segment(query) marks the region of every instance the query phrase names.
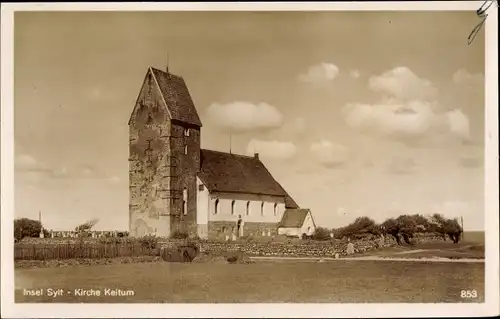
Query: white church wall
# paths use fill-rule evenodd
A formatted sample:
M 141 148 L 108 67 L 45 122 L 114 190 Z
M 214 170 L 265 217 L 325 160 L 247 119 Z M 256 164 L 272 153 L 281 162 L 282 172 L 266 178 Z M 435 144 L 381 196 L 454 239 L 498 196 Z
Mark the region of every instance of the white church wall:
M 313 221 L 311 212 L 308 212 L 308 213 L 301 228 L 301 234 L 305 234 L 309 236 L 313 234 L 315 230 L 315 226 Z
M 285 203 L 283 197 L 262 195 L 229 193 L 215 193 L 210 195 L 208 221 L 237 221 L 239 214 L 244 222 L 255 223 L 278 223 L 281 219 L 285 210 Z M 217 212 L 216 209 L 216 201 L 217 203 Z
M 201 180 L 197 176 L 197 220 L 198 236 L 202 239 L 208 238 L 208 229 L 209 213 L 210 195 L 208 190 Z

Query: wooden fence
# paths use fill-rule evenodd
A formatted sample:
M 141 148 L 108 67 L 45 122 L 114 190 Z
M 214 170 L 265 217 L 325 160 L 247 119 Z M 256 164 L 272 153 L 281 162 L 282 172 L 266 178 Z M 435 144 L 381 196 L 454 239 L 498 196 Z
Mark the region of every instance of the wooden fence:
M 121 257 L 152 256 L 160 256 L 160 248 L 153 249 L 136 244 L 118 243 L 120 244 L 102 244 L 98 243 L 84 244 L 28 244 L 16 243 L 14 246 L 14 260 L 40 260 L 69 259 L 82 258 L 97 259 Z

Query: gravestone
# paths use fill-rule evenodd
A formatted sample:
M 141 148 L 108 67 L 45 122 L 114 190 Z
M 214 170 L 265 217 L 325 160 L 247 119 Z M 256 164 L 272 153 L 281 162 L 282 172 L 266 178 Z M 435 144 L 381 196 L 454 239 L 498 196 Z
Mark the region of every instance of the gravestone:
M 354 244 L 351 242 L 350 241 L 347 245 L 347 249 L 346 251 L 348 255 L 354 254 L 355 250 L 354 248 Z

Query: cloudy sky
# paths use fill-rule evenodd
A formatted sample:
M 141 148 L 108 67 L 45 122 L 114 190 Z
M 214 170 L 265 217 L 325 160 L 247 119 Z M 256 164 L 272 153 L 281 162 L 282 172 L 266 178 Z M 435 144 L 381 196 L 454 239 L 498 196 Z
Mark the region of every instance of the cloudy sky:
M 148 66 L 164 68 L 168 50 L 170 71 L 185 78 L 203 123 L 202 148 L 228 151 L 231 131 L 233 152 L 244 154 L 258 153 L 271 172 L 301 206 L 311 208 L 317 223 L 329 227 L 343 226 L 359 216 L 369 216 L 378 221 L 404 213 L 443 213 L 451 217 L 463 216 L 466 229 L 484 229 L 483 179 L 484 125 L 484 32 L 480 33 L 472 46 L 467 46 L 467 35 L 478 22 L 474 12 L 419 12 L 199 13 L 25 13 L 15 15 L 15 215 L 36 218 L 41 209 L 45 226 L 52 229 L 67 229 L 92 218 L 100 218 L 97 229 L 126 229 L 128 224 L 128 120 Z

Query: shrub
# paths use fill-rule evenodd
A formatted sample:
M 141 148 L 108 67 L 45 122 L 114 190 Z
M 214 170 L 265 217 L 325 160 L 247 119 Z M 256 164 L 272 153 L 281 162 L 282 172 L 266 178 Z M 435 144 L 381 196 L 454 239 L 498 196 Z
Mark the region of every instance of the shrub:
M 189 234 L 185 232 L 179 231 L 174 231 L 171 235 L 170 237 L 173 239 L 185 239 L 189 237 Z
M 15 241 L 19 241 L 26 237 L 39 237 L 42 229 L 42 224 L 38 221 L 26 218 L 19 219 L 14 219 L 14 235 Z M 45 229 L 43 229 L 44 237 L 46 238 L 50 237 L 50 233 Z
M 429 222 L 431 230 L 432 231 L 443 236 L 444 239 L 446 235 L 455 243 L 457 243 L 460 241 L 463 230 L 459 223 L 457 219 L 446 219 L 443 215 L 439 214 L 435 214 L 431 216 Z
M 398 245 L 401 245 L 401 240 L 399 236 L 400 228 L 400 224 L 393 218 L 389 218 L 383 222 L 381 226 L 382 230 L 385 234 L 389 234 L 393 236 L 396 241 Z
M 349 237 L 356 238 L 363 238 L 370 234 L 374 235 L 378 235 L 382 232 L 380 226 L 375 223 L 375 221 L 368 217 L 358 217 L 354 222 L 344 227 L 335 230 L 334 233 L 335 238 L 340 239 L 346 237 L 351 238 Z
M 147 235 L 142 237 L 141 237 L 138 239 L 141 246 L 150 249 L 154 249 L 157 247 L 158 243 L 158 239 L 156 236 L 152 235 Z
M 113 244 L 128 243 L 132 243 L 134 240 L 130 238 L 111 237 L 99 237 L 98 240 L 99 243 L 106 244 Z
M 99 220 L 97 219 L 93 219 L 89 221 L 88 221 L 83 224 L 79 225 L 76 228 L 75 226 L 75 231 L 78 233 L 87 233 L 96 225 Z
M 255 237 L 254 239 L 253 235 L 247 235 L 239 237 L 239 240 L 249 243 L 255 241 Z
M 329 240 L 330 238 L 330 232 L 328 229 L 321 227 L 317 227 L 315 231 L 311 237 L 311 239 L 316 240 Z

